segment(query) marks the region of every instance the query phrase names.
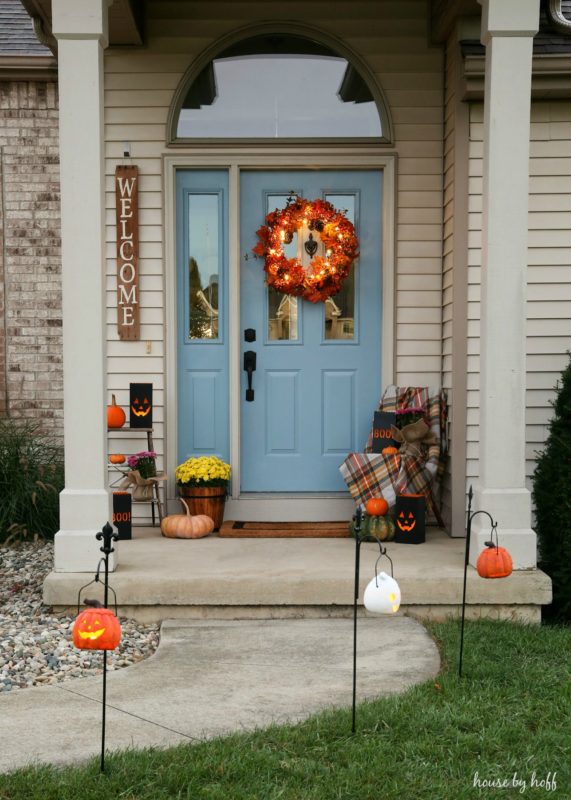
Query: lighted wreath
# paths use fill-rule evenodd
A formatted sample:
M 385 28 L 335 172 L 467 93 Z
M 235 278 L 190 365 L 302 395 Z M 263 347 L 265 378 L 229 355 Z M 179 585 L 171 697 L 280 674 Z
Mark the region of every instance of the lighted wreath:
M 267 284 L 282 293 L 302 297 L 314 303 L 323 301 L 339 292 L 358 253 L 359 242 L 353 225 L 342 212 L 335 209 L 331 203 L 321 199 L 307 200 L 297 196 L 291 196 L 284 209 L 277 209 L 266 216 L 266 224 L 257 231 L 259 242 L 252 251 L 265 259 L 264 269 L 267 274 Z M 305 225 L 310 230 L 309 240 L 303 245 L 312 259 L 307 270 L 298 258 L 286 258 L 283 247 L 292 241 L 294 233 Z M 317 232 L 324 246 L 325 256 L 315 255 L 319 243 L 313 239 L 313 231 Z

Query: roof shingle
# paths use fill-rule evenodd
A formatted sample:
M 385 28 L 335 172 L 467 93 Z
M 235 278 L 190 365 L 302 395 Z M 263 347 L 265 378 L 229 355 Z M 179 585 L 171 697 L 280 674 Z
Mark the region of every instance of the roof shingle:
M 31 19 L 19 0 L 0 0 L 0 56 L 52 56 L 50 49 L 39 42 L 35 35 Z

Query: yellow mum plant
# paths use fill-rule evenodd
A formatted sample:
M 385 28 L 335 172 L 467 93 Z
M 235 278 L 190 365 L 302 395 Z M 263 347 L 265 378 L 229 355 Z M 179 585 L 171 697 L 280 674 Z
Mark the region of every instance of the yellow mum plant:
M 231 470 L 229 465 L 215 456 L 201 456 L 199 457 L 191 457 L 176 468 L 176 477 L 177 485 L 181 486 L 198 487 L 207 487 L 226 486 L 229 480 Z

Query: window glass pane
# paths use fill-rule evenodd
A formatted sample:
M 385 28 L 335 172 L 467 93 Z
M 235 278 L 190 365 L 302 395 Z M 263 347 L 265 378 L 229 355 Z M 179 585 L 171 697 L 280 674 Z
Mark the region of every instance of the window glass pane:
M 355 272 L 358 265 L 358 259 L 353 264 L 350 272 L 338 294 L 326 300 L 324 307 L 324 335 L 326 340 L 353 340 L 355 335 Z M 325 199 L 337 209 L 343 212 L 351 222 L 355 225 L 355 212 L 356 208 L 355 195 L 326 194 Z
M 220 260 L 221 256 L 219 241 L 219 203 L 220 199 L 218 194 L 190 194 L 188 200 L 189 263 L 188 268 L 189 308 L 189 339 L 219 339 L 219 276 L 222 272 Z
M 298 314 L 300 307 L 299 298 L 278 292 L 272 287 L 268 287 L 268 341 L 284 340 L 295 341 L 299 339 L 298 326 Z M 273 194 L 268 196 L 267 205 L 267 213 L 275 210 L 284 208 L 287 204 L 288 195 L 279 195 Z M 299 258 L 299 250 L 298 234 L 294 233 L 292 241 L 283 245 L 284 254 L 288 258 Z
M 341 57 L 298 52 L 274 54 L 262 52 L 258 54 L 236 55 L 214 59 L 189 89 L 178 119 L 177 138 L 211 138 L 380 137 L 382 133 L 378 109 L 364 82 L 347 61 Z

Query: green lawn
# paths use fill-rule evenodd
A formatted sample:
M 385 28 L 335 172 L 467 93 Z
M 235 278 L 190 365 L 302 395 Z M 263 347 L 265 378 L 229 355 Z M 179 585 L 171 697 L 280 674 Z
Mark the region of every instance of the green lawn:
M 358 709 L 358 734 L 350 736 L 350 710 L 322 713 L 297 726 L 275 727 L 250 734 L 240 734 L 194 746 L 182 746 L 166 751 L 127 752 L 107 757 L 108 775 L 100 776 L 96 759 L 84 767 L 61 770 L 48 767 L 21 771 L 0 777 L 0 798 L 12 800 L 88 800 L 104 798 L 127 800 L 160 800 L 164 798 L 251 800 L 365 800 L 458 800 L 481 797 L 571 799 L 571 628 L 525 626 L 485 621 L 467 624 L 465 642 L 464 679 L 457 678 L 458 623 L 433 624 L 429 628 L 440 644 L 444 668 L 438 678 L 400 695 L 364 704 Z M 504 789 L 473 786 L 476 771 L 480 781 L 516 779 L 527 783 Z M 536 784 L 549 776 L 557 786 L 550 791 Z

